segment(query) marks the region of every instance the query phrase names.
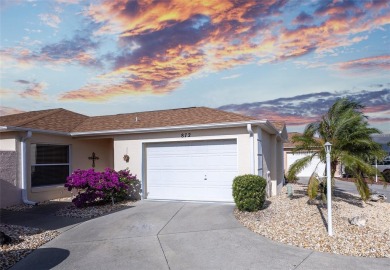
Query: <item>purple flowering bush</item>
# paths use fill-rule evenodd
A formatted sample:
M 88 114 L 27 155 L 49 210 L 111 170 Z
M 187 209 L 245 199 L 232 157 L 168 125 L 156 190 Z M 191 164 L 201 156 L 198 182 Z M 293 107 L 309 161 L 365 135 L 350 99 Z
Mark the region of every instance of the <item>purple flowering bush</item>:
M 108 168 L 103 172 L 95 172 L 94 169 L 82 170 L 79 169 L 73 172 L 67 179 L 65 186 L 70 191 L 77 188 L 78 194 L 72 201 L 76 207 L 84 207 L 92 204 L 119 201 L 126 199 L 129 195 L 129 189 L 133 184 L 133 182 L 140 182 L 135 178 L 137 177 L 132 175 L 128 169 L 116 172 L 115 170 Z

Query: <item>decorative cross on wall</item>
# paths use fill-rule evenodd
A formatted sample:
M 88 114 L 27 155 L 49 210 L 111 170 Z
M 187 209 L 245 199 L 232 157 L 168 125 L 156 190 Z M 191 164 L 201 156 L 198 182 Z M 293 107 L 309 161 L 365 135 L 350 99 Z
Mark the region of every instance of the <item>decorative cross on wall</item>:
M 88 157 L 89 160 L 92 160 L 92 166 L 94 169 L 95 165 L 95 160 L 99 160 L 99 157 L 95 155 L 95 152 L 93 152 L 91 157 Z

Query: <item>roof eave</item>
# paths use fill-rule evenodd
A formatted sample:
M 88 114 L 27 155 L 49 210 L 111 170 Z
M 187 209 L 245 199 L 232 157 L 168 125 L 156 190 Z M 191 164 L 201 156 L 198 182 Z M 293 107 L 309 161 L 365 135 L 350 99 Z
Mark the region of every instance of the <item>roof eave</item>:
M 70 136 L 72 135 L 68 132 L 62 132 L 58 131 L 46 130 L 37 129 L 20 127 L 12 126 L 0 126 L 0 132 L 19 131 L 30 131 L 34 133 L 38 133 L 55 135 Z
M 265 124 L 264 125 L 267 131 L 268 131 L 273 134 L 279 134 L 279 130 L 270 122 L 271 121 L 265 120 Z
M 266 120 L 254 120 L 252 121 L 231 122 L 217 123 L 206 124 L 194 125 L 188 125 L 172 126 L 164 127 L 144 128 L 132 129 L 114 130 L 96 131 L 76 132 L 72 132 L 69 134 L 73 137 L 92 136 L 115 135 L 146 133 L 163 132 L 181 130 L 190 130 L 188 129 L 194 130 L 210 128 L 225 128 L 245 126 L 248 124 L 258 125 L 262 127 L 268 131 L 273 132 L 276 134 L 279 132 Z
M 267 120 L 253 120 L 251 121 L 229 122 L 219 123 L 215 123 L 195 125 L 186 125 L 174 126 L 162 127 L 146 128 L 130 129 L 97 131 L 75 132 L 63 132 L 47 130 L 36 129 L 20 127 L 10 126 L 0 126 L 0 132 L 15 131 L 30 131 L 36 133 L 58 135 L 76 137 L 98 136 L 115 135 L 133 134 L 146 133 L 165 132 L 181 130 L 195 130 L 211 128 L 229 128 L 245 126 L 248 124 L 259 126 L 263 129 L 273 134 L 279 134 L 279 131 Z

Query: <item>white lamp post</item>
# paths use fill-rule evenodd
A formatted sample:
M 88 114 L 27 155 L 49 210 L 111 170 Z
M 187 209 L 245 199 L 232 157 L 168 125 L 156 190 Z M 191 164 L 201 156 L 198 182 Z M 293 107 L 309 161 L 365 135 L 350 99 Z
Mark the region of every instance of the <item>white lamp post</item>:
M 375 180 L 377 183 L 378 181 L 378 173 L 377 175 L 378 169 L 377 158 L 375 158 L 376 175 Z
M 332 219 L 331 200 L 331 171 L 330 156 L 332 143 L 326 142 L 324 146 L 325 146 L 326 156 L 326 162 L 327 182 L 327 199 L 328 219 L 328 233 L 331 237 L 333 235 L 332 228 Z

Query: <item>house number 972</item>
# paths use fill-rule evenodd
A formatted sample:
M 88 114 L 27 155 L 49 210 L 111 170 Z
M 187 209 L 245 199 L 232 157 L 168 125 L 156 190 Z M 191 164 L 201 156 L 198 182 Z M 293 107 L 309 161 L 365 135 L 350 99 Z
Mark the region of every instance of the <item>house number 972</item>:
M 191 133 L 181 133 L 181 138 L 191 137 Z

